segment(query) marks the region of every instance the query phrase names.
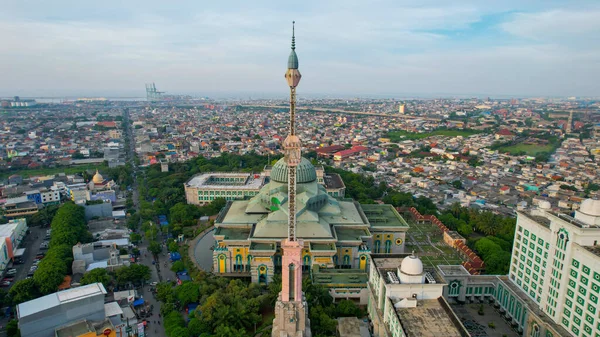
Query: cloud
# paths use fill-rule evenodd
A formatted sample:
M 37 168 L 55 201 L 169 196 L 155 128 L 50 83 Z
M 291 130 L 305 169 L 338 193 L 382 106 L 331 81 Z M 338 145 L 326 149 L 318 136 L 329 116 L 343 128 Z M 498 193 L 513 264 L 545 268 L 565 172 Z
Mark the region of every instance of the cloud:
M 509 21 L 502 24 L 501 28 L 507 32 L 516 36 L 529 39 L 541 41 L 559 41 L 563 42 L 567 41 L 598 40 L 600 29 L 600 9 L 572 11 L 574 10 L 561 10 L 560 9 L 534 13 L 518 13 Z
M 532 94 L 590 94 L 598 92 L 598 86 L 592 79 L 600 75 L 597 57 L 600 49 L 595 32 L 600 30 L 599 10 L 566 7 L 562 1 L 548 0 L 517 1 L 467 0 L 459 2 L 424 0 L 417 4 L 409 0 L 340 1 L 306 1 L 301 6 L 266 0 L 238 4 L 184 2 L 176 8 L 168 3 L 156 1 L 109 2 L 110 11 L 105 4 L 83 2 L 71 7 L 62 0 L 57 0 L 50 5 L 42 2 L 34 7 L 10 3 L 0 14 L 0 73 L 14 80 L 0 82 L 0 95 L 22 94 L 51 87 L 53 91 L 101 90 L 119 92 L 138 90 L 143 95 L 142 83 L 154 80 L 163 91 L 175 92 L 239 91 L 285 92 L 282 76 L 289 51 L 292 19 L 297 21 L 297 44 L 301 70 L 304 75 L 300 91 L 311 93 L 376 93 L 429 92 Z M 486 26 L 486 31 L 472 31 L 481 26 Z M 506 22 L 488 21 L 490 17 Z

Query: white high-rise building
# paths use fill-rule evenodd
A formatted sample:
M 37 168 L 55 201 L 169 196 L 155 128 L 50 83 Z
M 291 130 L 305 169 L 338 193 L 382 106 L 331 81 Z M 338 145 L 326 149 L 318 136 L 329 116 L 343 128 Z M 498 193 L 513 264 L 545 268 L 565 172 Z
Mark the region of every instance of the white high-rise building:
M 600 310 L 599 306 L 600 288 L 600 217 L 600 200 L 587 199 L 583 202 L 573 217 L 553 212 L 548 202 L 543 202 L 538 209 L 529 213 L 518 212 L 518 216 L 509 278 L 515 284 L 556 324 L 561 326 L 573 336 L 583 336 L 600 337 Z

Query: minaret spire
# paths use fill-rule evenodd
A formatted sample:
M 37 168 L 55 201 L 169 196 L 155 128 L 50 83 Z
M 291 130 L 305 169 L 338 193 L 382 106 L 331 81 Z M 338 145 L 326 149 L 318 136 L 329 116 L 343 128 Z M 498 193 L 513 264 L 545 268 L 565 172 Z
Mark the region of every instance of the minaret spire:
M 302 292 L 302 250 L 304 246 L 303 240 L 296 237 L 296 170 L 302 159 L 301 154 L 301 141 L 296 134 L 295 125 L 296 88 L 299 83 L 301 77 L 298 67 L 298 60 L 295 50 L 295 22 L 293 22 L 293 28 L 291 50 L 288 60 L 288 68 L 285 74 L 286 80 L 290 88 L 290 110 L 289 133 L 283 144 L 288 173 L 288 237 L 280 242 L 283 250 L 282 263 L 282 290 L 275 307 L 275 318 L 273 322 L 272 337 L 289 336 L 300 336 L 311 337 L 310 322 L 307 311 L 307 304 Z
M 293 21 L 293 29 L 292 40 L 291 49 L 294 50 L 295 50 L 295 21 Z
M 293 26 L 292 42 L 290 55 L 288 59 L 288 68 L 286 72 L 285 77 L 290 88 L 290 110 L 289 133 L 283 144 L 285 152 L 285 158 L 288 169 L 288 202 L 289 208 L 288 237 L 289 241 L 296 241 L 296 207 L 295 203 L 296 189 L 296 168 L 301 160 L 301 140 L 296 136 L 295 121 L 296 88 L 301 78 L 301 75 L 298 69 L 298 59 L 295 50 L 295 20 Z

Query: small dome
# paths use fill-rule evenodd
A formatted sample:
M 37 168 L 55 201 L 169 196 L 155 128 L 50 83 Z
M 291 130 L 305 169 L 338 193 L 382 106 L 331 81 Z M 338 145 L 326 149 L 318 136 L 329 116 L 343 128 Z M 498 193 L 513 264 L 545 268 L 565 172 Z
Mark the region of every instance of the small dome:
M 104 179 L 102 175 L 97 170 L 95 175 L 93 176 L 92 181 L 96 184 L 102 184 L 104 181 Z
M 596 217 L 596 216 L 600 216 L 600 200 L 592 199 L 585 199 L 581 204 L 579 208 L 579 212 L 583 213 L 583 214 Z
M 421 275 L 423 272 L 423 265 L 421 260 L 417 257 L 413 255 L 403 258 L 400 268 L 401 273 L 403 273 L 407 275 L 413 275 L 411 276 Z
M 307 183 L 315 181 L 317 179 L 316 170 L 315 168 L 309 160 L 303 157 L 299 165 L 298 163 L 296 177 L 297 183 Z M 273 166 L 271 172 L 270 176 L 272 180 L 277 182 L 284 183 L 288 183 L 288 168 L 284 158 L 282 158 Z
M 543 201 L 540 201 L 538 205 L 540 209 L 551 209 L 551 205 L 549 201 L 545 200 L 541 200 Z

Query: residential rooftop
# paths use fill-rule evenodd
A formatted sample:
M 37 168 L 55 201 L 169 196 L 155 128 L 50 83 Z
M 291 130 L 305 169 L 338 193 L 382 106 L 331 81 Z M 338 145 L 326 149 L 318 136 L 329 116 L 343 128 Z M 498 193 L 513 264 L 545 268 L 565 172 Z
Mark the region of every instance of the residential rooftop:
M 92 284 L 86 285 L 62 291 L 57 292 L 29 301 L 17 305 L 17 315 L 19 319 L 59 306 L 62 304 L 84 299 L 99 295 L 106 295 L 107 293 L 102 283 L 94 283 Z

